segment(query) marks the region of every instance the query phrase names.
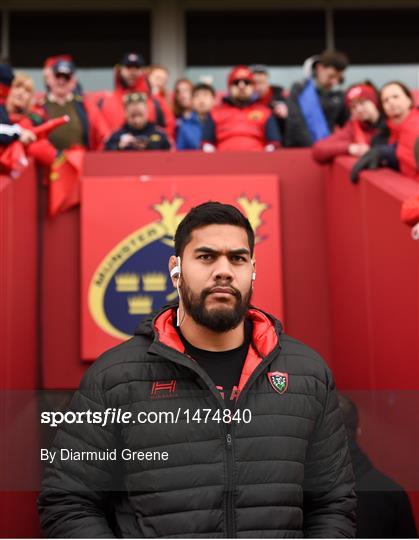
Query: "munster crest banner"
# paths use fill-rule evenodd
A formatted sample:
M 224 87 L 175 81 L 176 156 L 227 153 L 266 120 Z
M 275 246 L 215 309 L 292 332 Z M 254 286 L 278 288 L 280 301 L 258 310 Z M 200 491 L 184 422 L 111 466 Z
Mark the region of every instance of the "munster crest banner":
M 255 232 L 256 240 L 255 255 L 257 263 L 257 272 L 253 300 L 255 304 L 283 319 L 282 267 L 280 237 L 280 198 L 278 177 L 274 175 L 224 175 L 186 176 L 150 176 L 145 183 L 137 177 L 84 177 L 82 188 L 81 223 L 81 308 L 81 350 L 83 360 L 93 360 L 103 351 L 131 337 L 140 321 L 169 302 L 177 299 L 177 291 L 173 288 L 168 271 L 168 259 L 174 252 L 174 234 L 178 224 L 191 208 L 205 201 L 214 200 L 234 205 L 247 216 Z

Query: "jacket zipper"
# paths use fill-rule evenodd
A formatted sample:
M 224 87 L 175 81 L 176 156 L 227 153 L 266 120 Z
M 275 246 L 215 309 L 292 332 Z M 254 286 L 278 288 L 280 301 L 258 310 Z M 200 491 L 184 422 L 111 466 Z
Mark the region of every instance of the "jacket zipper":
M 234 454 L 233 437 L 232 435 L 234 424 L 227 424 L 226 444 L 227 462 L 227 486 L 226 509 L 226 528 L 227 538 L 236 538 L 235 532 L 234 515 L 235 511 L 234 498 Z M 236 403 L 236 411 L 243 395 L 253 383 L 269 362 L 271 354 L 275 351 L 276 348 L 263 359 L 254 371 L 239 396 Z
M 235 538 L 234 529 L 234 505 L 233 484 L 234 486 L 233 477 L 234 472 L 233 469 L 234 468 L 233 441 L 232 436 L 229 428 L 226 437 L 226 442 L 227 464 L 227 479 L 226 514 L 226 538 Z
M 226 489 L 225 518 L 226 538 L 235 538 L 234 527 L 234 498 L 233 494 L 234 486 L 234 459 L 232 429 L 231 423 L 226 425 L 226 429 L 223 433 L 226 454 L 227 476 Z M 155 347 L 164 349 L 166 353 L 165 357 L 174 362 L 183 365 L 198 374 L 208 387 L 216 401 L 219 409 L 222 411 L 226 408 L 224 400 L 212 381 L 206 373 L 198 364 L 195 366 L 185 362 L 186 356 L 179 352 L 161 343 L 154 343 Z M 210 386 L 214 386 L 214 389 Z
M 226 515 L 226 538 L 235 538 L 234 515 L 235 510 L 234 503 L 234 454 L 233 439 L 232 434 L 233 426 L 230 422 L 227 426 L 225 437 L 227 472 L 227 478 Z M 225 403 L 217 389 L 213 390 L 211 383 L 215 387 L 215 385 L 203 369 L 198 366 L 188 365 L 185 361 L 186 356 L 162 343 L 154 343 L 158 347 L 163 347 L 165 351 L 169 353 L 169 359 L 190 369 L 199 375 L 206 384 L 216 400 L 219 409 L 223 410 L 225 407 Z M 271 356 L 277 350 L 276 346 L 267 356 L 263 358 L 252 374 L 239 396 L 236 402 L 236 409 L 238 409 L 238 405 L 243 395 L 253 383 L 268 363 Z M 181 357 L 178 360 L 177 356 Z

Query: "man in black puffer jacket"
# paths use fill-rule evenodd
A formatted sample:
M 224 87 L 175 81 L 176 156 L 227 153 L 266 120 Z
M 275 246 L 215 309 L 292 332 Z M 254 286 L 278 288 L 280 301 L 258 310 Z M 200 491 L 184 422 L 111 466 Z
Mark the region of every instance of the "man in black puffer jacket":
M 332 375 L 323 360 L 311 349 L 282 333 L 280 321 L 249 304 L 255 279 L 254 234 L 248 220 L 233 206 L 210 202 L 192 209 L 180 224 L 175 235 L 175 256 L 170 257 L 169 270 L 180 297 L 179 306 L 165 307 L 153 320 L 143 323 L 135 337 L 103 354 L 86 373 L 69 409 L 76 413 L 90 411 L 103 418 L 110 408 L 126 414 L 127 422 L 99 424 L 69 423 L 58 431 L 52 450 L 59 456 L 47 467 L 39 500 L 42 529 L 48 537 L 226 538 L 355 537 L 355 498 L 353 490 L 353 472 Z M 77 459 L 63 459 L 70 448 Z

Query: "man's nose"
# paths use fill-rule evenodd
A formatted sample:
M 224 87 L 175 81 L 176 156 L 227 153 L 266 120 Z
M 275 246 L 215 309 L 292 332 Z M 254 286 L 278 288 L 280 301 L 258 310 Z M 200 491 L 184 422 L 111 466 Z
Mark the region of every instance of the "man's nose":
M 224 280 L 232 280 L 234 276 L 233 270 L 230 261 L 225 257 L 220 257 L 217 261 L 216 266 L 214 270 L 214 278 L 217 280 L 223 279 Z

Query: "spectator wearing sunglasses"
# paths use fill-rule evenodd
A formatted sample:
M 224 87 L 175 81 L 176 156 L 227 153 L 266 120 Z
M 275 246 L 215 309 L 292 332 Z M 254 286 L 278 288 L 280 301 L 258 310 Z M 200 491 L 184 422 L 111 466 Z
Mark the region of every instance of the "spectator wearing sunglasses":
M 71 119 L 68 123 L 54 130 L 49 137 L 50 142 L 59 150 L 64 150 L 73 147 L 82 147 L 92 150 L 100 150 L 103 146 L 103 141 L 110 132 L 96 105 L 84 96 L 77 93 L 77 83 L 75 65 L 71 60 L 59 59 L 51 67 L 51 75 L 48 81 L 48 92 L 41 102 L 49 118 L 57 118 L 67 114 Z
M 125 122 L 122 128 L 112 133 L 105 145 L 105 150 L 118 151 L 170 150 L 170 144 L 164 130 L 155 124 L 148 121 L 149 116 L 148 105 L 148 96 L 143 93 L 126 94 L 123 99 L 125 114 Z
M 276 122 L 269 108 L 259 102 L 257 94 L 255 93 L 253 73 L 247 66 L 236 66 L 231 71 L 228 77 L 228 93 L 220 105 L 215 107 L 208 116 L 203 128 L 203 151 L 219 150 L 224 151 L 245 151 L 264 150 L 271 151 L 276 149 L 280 143 L 280 136 Z
M 344 74 L 349 62 L 348 58 L 343 53 L 336 51 L 325 51 L 311 62 L 310 76 L 301 82 L 293 83 L 288 101 L 288 114 L 286 130 L 285 145 L 292 147 L 309 147 L 319 140 L 323 139 L 333 133 L 336 126 L 343 126 L 349 118 L 349 112 L 345 105 L 343 92 L 335 87 L 344 82 Z

